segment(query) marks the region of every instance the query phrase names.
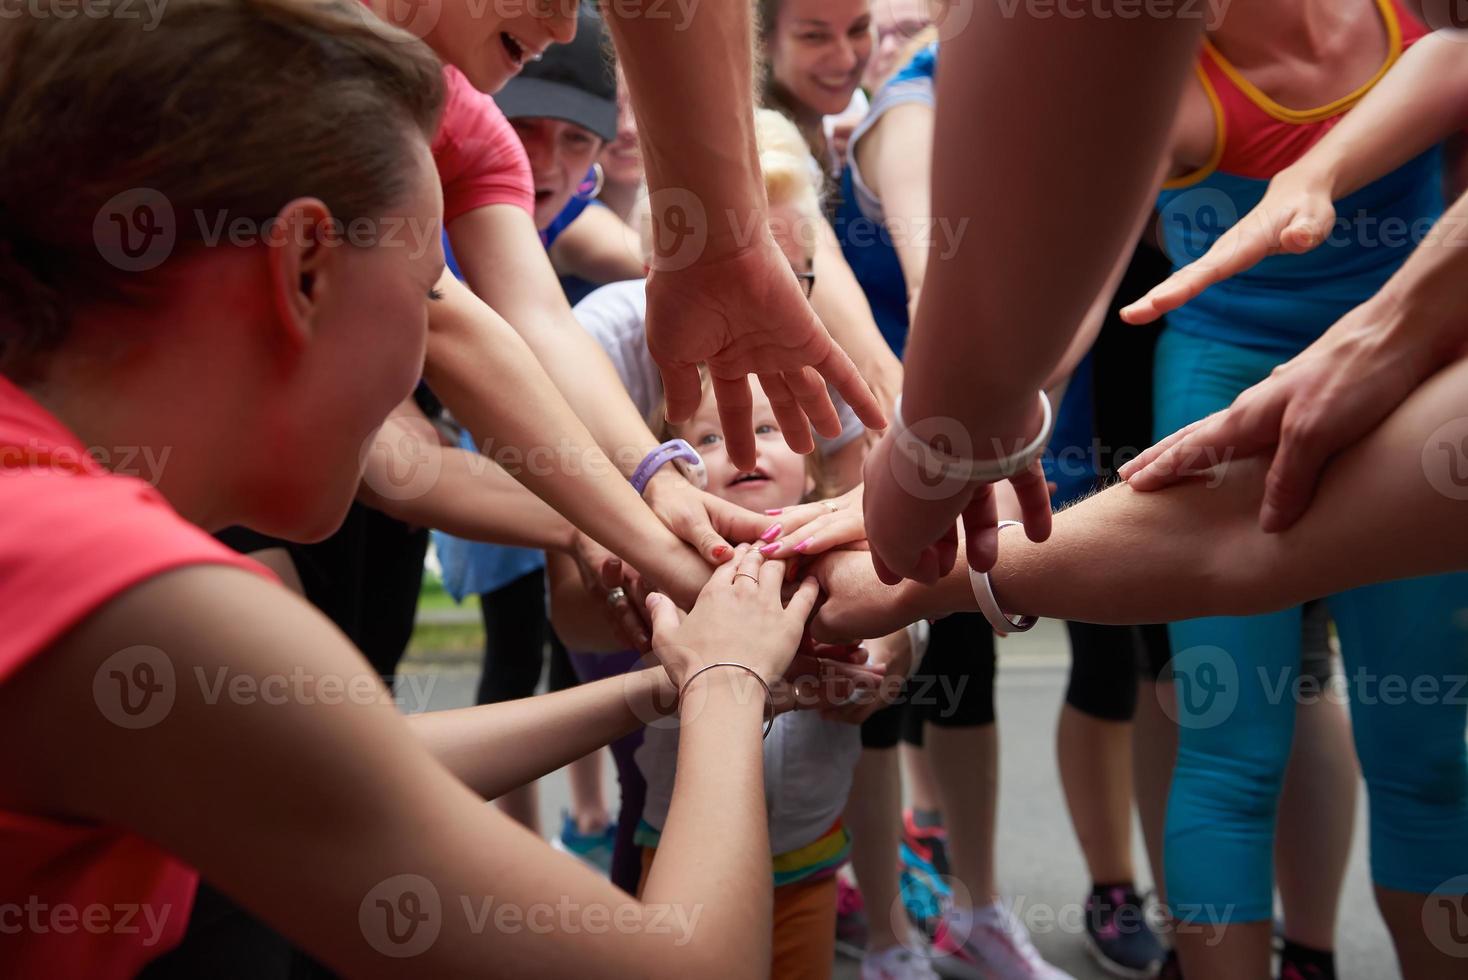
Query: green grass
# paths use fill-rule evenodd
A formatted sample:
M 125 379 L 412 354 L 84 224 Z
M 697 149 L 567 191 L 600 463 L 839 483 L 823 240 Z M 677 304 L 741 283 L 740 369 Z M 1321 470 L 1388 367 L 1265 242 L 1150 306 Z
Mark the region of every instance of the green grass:
M 484 646 L 484 632 L 478 617 L 478 596 L 468 597 L 463 604 L 456 604 L 435 575 L 425 571 L 418 607 L 420 616 L 408 648 L 408 658 L 419 661 L 469 661 L 481 654 Z M 425 613 L 450 611 L 459 610 L 469 613 L 470 621 L 466 623 L 429 623 L 423 621 Z

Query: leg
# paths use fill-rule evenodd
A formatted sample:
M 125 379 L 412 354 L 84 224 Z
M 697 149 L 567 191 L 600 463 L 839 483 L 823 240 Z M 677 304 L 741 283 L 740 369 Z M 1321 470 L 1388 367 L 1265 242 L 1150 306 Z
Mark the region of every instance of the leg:
M 527 697 L 535 692 L 541 674 L 545 635 L 543 574 L 535 570 L 480 598 L 486 637 L 484 666 L 476 703 L 487 704 Z M 537 787 L 532 783 L 506 794 L 494 802 L 504 813 L 536 833 L 540 833 Z
M 772 978 L 779 980 L 828 980 L 832 973 L 834 954 L 834 936 L 836 913 L 836 878 L 832 876 L 818 880 L 797 882 L 774 889 L 772 952 Z
M 604 790 L 603 750 L 598 750 L 579 759 L 567 766 L 572 800 L 572 817 L 580 834 L 598 836 L 605 832 L 611 821 Z M 547 623 L 543 627 L 550 646 L 548 686 L 549 691 L 560 691 L 576 686 L 579 682 L 567 652 Z
M 1072 822 L 1093 883 L 1106 885 L 1135 883 L 1131 849 L 1132 765 L 1132 716 L 1137 702 L 1132 629 L 1067 622 L 1072 648 L 1072 670 L 1057 733 L 1057 751 L 1061 781 Z
M 1177 712 L 1175 688 L 1171 680 L 1161 680 L 1171 662 L 1171 649 L 1166 626 L 1148 625 L 1139 628 L 1145 654 L 1146 672 L 1139 684 L 1137 707 L 1134 717 L 1133 757 L 1134 789 L 1143 837 L 1147 850 L 1152 879 L 1161 905 L 1167 906 L 1166 883 L 1163 860 L 1165 816 L 1177 750 Z
M 993 705 L 994 648 L 992 632 L 980 615 L 956 615 L 935 622 L 929 649 L 924 659 L 922 675 L 933 679 L 925 692 L 910 685 L 911 707 L 919 709 L 925 720 L 923 738 L 948 830 L 950 868 L 975 907 L 987 904 L 998 898 L 994 860 L 998 777 L 998 736 Z M 955 905 L 964 899 L 955 888 Z
M 899 891 L 897 870 L 901 812 L 901 776 L 897 751 L 901 714 L 909 706 L 900 704 L 876 712 L 862 727 L 863 751 L 855 771 L 852 787 L 843 818 L 852 836 L 851 864 L 864 898 L 868 923 L 867 951 L 876 952 L 904 943 L 910 935 Z
M 1340 632 L 1347 674 L 1356 747 L 1368 789 L 1372 873 L 1379 905 L 1392 934 L 1404 977 L 1461 977 L 1468 935 L 1447 905 L 1465 911 L 1461 897 L 1468 889 L 1468 750 L 1463 742 L 1468 701 L 1468 630 L 1462 621 L 1468 605 L 1468 575 L 1456 574 L 1400 581 L 1356 589 L 1331 598 L 1330 607 Z
M 1350 723 L 1338 688 L 1332 687 L 1333 673 L 1328 631 L 1329 617 L 1323 603 L 1310 603 L 1304 608 L 1303 660 L 1293 746 L 1280 801 L 1275 850 L 1277 883 L 1284 915 L 1284 930 L 1287 940 L 1316 951 L 1332 951 L 1339 904 L 1352 839 L 1359 774 L 1351 738 Z
M 941 814 L 941 805 L 931 763 L 923 746 L 904 739 L 899 745 L 901 768 L 904 774 L 907 788 L 907 798 L 913 811 L 918 813 Z

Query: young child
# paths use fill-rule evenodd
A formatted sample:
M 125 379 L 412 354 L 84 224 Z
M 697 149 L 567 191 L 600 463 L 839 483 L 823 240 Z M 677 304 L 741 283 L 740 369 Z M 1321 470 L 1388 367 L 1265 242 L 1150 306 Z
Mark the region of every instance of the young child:
M 851 839 L 841 821 L 861 747 L 858 725 L 849 722 L 868 712 L 794 710 L 778 716 L 764 744 L 764 772 L 773 868 L 774 919 L 772 975 L 782 979 L 830 976 L 833 962 L 837 891 L 835 873 L 847 858 Z M 697 450 L 706 466 L 709 492 L 757 512 L 799 504 L 817 489 L 816 469 L 788 447 L 767 397 L 757 383 L 753 385 L 753 417 L 757 442 L 756 466 L 740 472 L 727 457 L 717 407 L 706 386 L 704 402 L 691 420 L 669 430 L 669 438 L 683 438 Z M 636 838 L 643 847 L 643 882 L 651 867 L 672 796 L 679 740 L 677 728 L 654 725 L 647 728 L 635 757 L 647 784 L 644 807 Z M 886 665 L 889 678 L 909 672 L 914 652 L 906 631 L 866 643 L 870 663 Z M 730 636 L 731 654 L 740 639 Z

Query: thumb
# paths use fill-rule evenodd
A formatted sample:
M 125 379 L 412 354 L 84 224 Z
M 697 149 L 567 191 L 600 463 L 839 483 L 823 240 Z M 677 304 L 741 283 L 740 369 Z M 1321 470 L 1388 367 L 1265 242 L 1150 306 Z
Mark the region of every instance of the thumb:
M 1309 251 L 1319 246 L 1325 239 L 1327 230 L 1333 219 L 1333 211 L 1328 214 L 1321 214 L 1303 210 L 1293 218 L 1282 232 L 1280 238 L 1280 247 L 1282 251 L 1296 254 Z
M 683 618 L 681 612 L 669 597 L 661 593 L 654 592 L 647 595 L 646 604 L 655 637 L 665 637 L 680 626 Z

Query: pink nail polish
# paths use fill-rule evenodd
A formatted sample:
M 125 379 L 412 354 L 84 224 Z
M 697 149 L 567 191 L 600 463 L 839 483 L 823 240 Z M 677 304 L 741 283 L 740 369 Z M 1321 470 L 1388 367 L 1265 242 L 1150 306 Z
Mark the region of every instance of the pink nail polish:
M 779 550 L 779 543 L 771 543 L 763 546 L 759 549 L 761 554 L 767 557 Z
M 760 540 L 768 542 L 773 540 L 780 535 L 781 525 L 775 524 L 770 527 L 760 536 Z
M 797 545 L 794 550 L 799 553 L 803 553 L 813 544 L 815 539 L 812 537 L 808 537 Z
M 773 509 L 767 509 L 764 513 L 768 516 L 776 516 L 782 514 L 784 508 L 775 508 Z

